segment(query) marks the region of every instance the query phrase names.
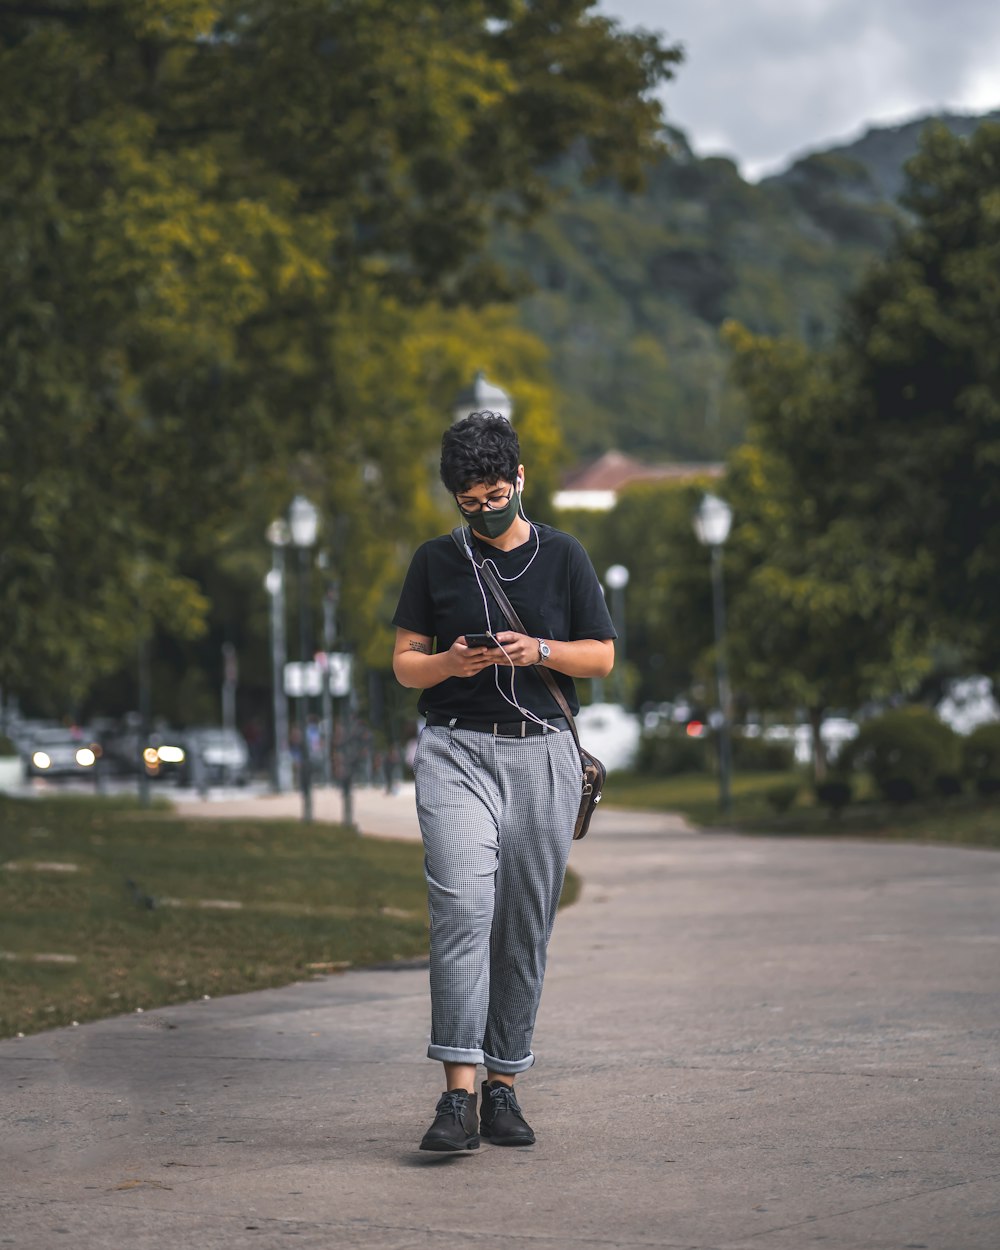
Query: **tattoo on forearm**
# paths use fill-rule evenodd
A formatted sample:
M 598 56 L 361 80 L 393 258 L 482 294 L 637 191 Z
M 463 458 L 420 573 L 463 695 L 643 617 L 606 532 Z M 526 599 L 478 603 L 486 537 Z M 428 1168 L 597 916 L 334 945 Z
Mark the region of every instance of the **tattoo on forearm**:
M 427 644 L 417 640 L 409 640 L 409 650 L 416 651 L 425 654 L 430 654 L 430 649 Z

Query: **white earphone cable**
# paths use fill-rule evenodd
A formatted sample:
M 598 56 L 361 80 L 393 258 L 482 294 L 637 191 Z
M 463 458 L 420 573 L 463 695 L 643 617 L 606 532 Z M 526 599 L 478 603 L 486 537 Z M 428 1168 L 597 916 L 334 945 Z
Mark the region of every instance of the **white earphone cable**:
M 500 572 L 495 561 L 489 557 L 483 557 L 483 564 L 489 562 L 493 573 L 502 582 L 509 583 L 517 580 L 525 574 L 532 565 L 540 550 L 540 536 L 537 528 L 525 514 L 523 506 L 523 485 L 516 488 L 518 496 L 518 512 L 529 525 L 535 540 L 535 550 L 525 566 L 520 572 L 510 577 L 504 577 Z
M 510 697 L 505 693 L 500 684 L 500 667 L 495 665 L 494 674 L 496 688 L 503 699 L 528 719 L 555 732 L 560 732 L 557 727 L 550 725 L 547 720 L 539 717 L 529 709 L 523 707 L 517 700 L 515 686 L 515 667 L 510 656 L 503 646 L 498 643 L 499 648 L 510 665 Z M 492 633 L 488 601 L 471 545 L 466 538 L 466 551 L 472 565 L 477 584 L 483 603 L 486 620 L 487 632 Z

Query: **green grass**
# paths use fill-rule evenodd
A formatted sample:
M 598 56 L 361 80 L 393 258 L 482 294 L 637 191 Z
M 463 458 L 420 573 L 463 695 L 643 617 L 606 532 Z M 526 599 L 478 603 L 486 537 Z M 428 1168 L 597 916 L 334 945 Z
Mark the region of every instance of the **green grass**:
M 337 826 L 293 822 L 191 821 L 158 811 L 139 811 L 132 802 L 94 799 L 0 800 L 0 1037 L 171 1003 L 274 986 L 352 966 L 369 966 L 427 955 L 426 896 L 420 843 L 361 838 Z M 563 895 L 564 904 L 574 900 L 580 883 L 570 874 Z M 37 956 L 72 956 L 76 961 L 38 962 Z M 75 872 L 35 865 L 73 864 Z
M 680 812 L 699 827 L 732 829 L 749 833 L 870 837 L 1000 848 L 1000 804 L 965 795 L 929 803 L 898 806 L 878 801 L 869 789 L 859 788 L 858 799 L 837 818 L 814 801 L 810 778 L 800 771 L 781 773 L 736 773 L 732 783 L 732 811 L 725 819 L 720 810 L 717 778 L 709 774 L 688 774 L 657 778 L 626 774 L 614 774 L 606 786 L 605 801 L 609 806 Z M 773 787 L 799 782 L 799 795 L 788 812 L 776 813 L 765 796 Z

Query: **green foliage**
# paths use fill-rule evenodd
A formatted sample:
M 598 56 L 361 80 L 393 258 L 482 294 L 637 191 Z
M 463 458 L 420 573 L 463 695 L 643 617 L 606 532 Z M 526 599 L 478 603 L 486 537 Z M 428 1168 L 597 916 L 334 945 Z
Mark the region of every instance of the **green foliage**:
M 968 141 L 931 127 L 910 169 L 909 207 L 913 222 L 853 296 L 839 341 L 821 351 L 793 341 L 762 338 L 733 323 L 724 331 L 750 415 L 748 442 L 730 456 L 725 492 L 736 517 L 725 557 L 735 688 L 754 706 L 806 707 L 817 727 L 826 707 L 855 707 L 866 700 L 915 691 L 943 638 L 988 670 L 999 659 L 995 621 L 1000 613 L 1000 434 L 1000 360 L 994 348 L 1000 328 L 1000 306 L 991 276 L 1000 262 L 1000 126 L 983 125 Z M 816 159 L 800 171 L 800 182 L 819 188 L 844 173 Z M 954 770 L 942 770 L 941 787 L 955 789 Z M 908 776 L 898 780 L 900 793 L 923 785 Z
M 722 458 L 743 436 L 747 414 L 738 386 L 727 377 L 727 353 L 718 330 L 727 319 L 736 319 L 757 334 L 794 336 L 815 347 L 833 341 L 845 299 L 865 267 L 889 245 L 900 212 L 878 195 L 865 168 L 844 157 L 812 157 L 795 165 L 786 176 L 754 186 L 745 182 L 729 160 L 696 158 L 680 131 L 668 131 L 669 150 L 650 167 L 644 190 L 627 199 L 612 185 L 587 186 L 573 155 L 554 174 L 564 199 L 530 230 L 508 229 L 498 235 L 494 248 L 501 262 L 532 285 L 519 304 L 522 321 L 551 347 L 554 376 L 573 414 L 574 446 L 581 458 L 616 447 L 635 454 L 698 460 Z
M 846 775 L 838 775 L 815 785 L 816 800 L 821 804 L 829 808 L 833 816 L 838 817 L 853 799 L 853 789 L 851 778 Z
M 636 765 L 636 772 L 641 776 L 662 777 L 707 771 L 711 766 L 713 752 L 711 744 L 706 740 L 689 737 L 682 728 L 675 726 L 661 726 L 642 734 Z
M 509 288 L 484 245 L 499 220 L 529 218 L 554 192 L 539 170 L 585 140 L 589 173 L 635 183 L 641 164 L 659 147 L 656 88 L 680 57 L 649 34 L 629 34 L 584 2 L 520 5 L 469 0 L 431 7 L 419 0 L 177 0 L 94 1 L 87 5 L 0 7 L 0 245 L 5 277 L 0 328 L 0 687 L 59 713 L 129 659 L 144 634 L 186 656 L 205 646 L 217 661 L 220 635 L 263 634 L 263 612 L 247 617 L 246 598 L 222 621 L 204 593 L 210 580 L 260 596 L 264 527 L 300 488 L 322 506 L 351 618 L 348 635 L 372 662 L 387 656 L 386 608 L 409 544 L 426 535 L 442 505 L 433 485 L 435 445 L 453 393 L 477 366 L 495 370 L 514 393 L 540 488 L 555 472 L 554 406 L 537 342 L 483 305 Z
M 828 459 L 838 438 L 840 413 L 852 396 L 832 352 L 812 353 L 798 344 L 757 339 L 736 326 L 728 328 L 736 375 L 744 388 L 751 414 L 750 441 L 731 456 L 726 495 L 735 510 L 726 579 L 732 591 L 733 664 L 740 690 L 756 705 L 809 708 L 818 718 L 826 707 L 850 707 L 912 687 L 927 668 L 926 639 L 914 610 L 915 590 L 923 571 L 919 563 L 891 559 L 877 540 L 875 518 L 838 510 L 828 499 L 838 486 L 829 477 Z
M 960 743 L 957 735 L 928 709 L 914 706 L 886 713 L 863 724 L 857 737 L 843 748 L 841 765 L 844 770 L 865 771 L 871 776 L 883 797 L 893 802 L 908 802 L 932 797 L 936 793 L 952 793 L 951 780 L 958 776 L 960 767 Z
M 749 419 L 747 442 L 730 454 L 722 492 L 734 509 L 734 525 L 723 554 L 731 668 L 739 704 L 759 709 L 807 709 L 815 733 L 827 709 L 857 707 L 868 700 L 915 695 L 943 644 L 988 672 L 1000 661 L 995 624 L 1000 615 L 1000 376 L 1000 304 L 992 277 L 1000 265 L 1000 125 L 983 125 L 967 141 L 932 127 L 910 169 L 909 225 L 845 307 L 849 313 L 838 339 L 821 349 L 789 338 L 767 338 L 731 321 L 722 330 Z M 623 561 L 634 573 L 628 589 L 629 653 L 642 672 L 641 698 L 671 698 L 679 691 L 712 689 L 711 614 L 706 553 L 695 544 L 689 524 L 701 489 L 649 485 L 625 490 L 613 512 L 590 524 L 595 563 Z M 814 159 L 799 169 L 799 182 L 819 199 L 848 177 L 864 183 L 865 174 L 836 161 Z M 817 780 L 825 772 L 822 752 L 816 752 Z
M 637 702 L 671 699 L 690 685 L 693 670 L 702 672 L 705 643 L 712 636 L 711 592 L 707 554 L 694 536 L 691 519 L 703 488 L 711 484 L 706 480 L 683 483 L 640 482 L 622 491 L 613 510 L 605 514 L 579 514 L 561 519 L 561 523 L 578 535 L 587 547 L 599 574 L 613 563 L 623 563 L 631 573 L 625 593 L 628 657 L 640 673 Z
M 962 741 L 962 772 L 974 785 L 981 795 L 994 795 L 1000 792 L 1000 724 L 985 724 L 977 727 Z
M 1000 263 L 1000 124 L 984 124 L 968 139 L 957 138 L 942 126 L 930 128 L 909 168 L 909 189 L 904 201 L 914 218 L 885 261 L 875 267 L 852 302 L 839 354 L 853 381 L 837 421 L 836 439 L 826 466 L 828 508 L 866 519 L 888 559 L 919 569 L 920 611 L 966 648 L 971 661 L 988 672 L 1000 662 L 1000 643 L 995 625 L 1000 609 L 1000 359 L 996 346 L 1000 323 L 1000 292 L 993 277 Z
M 779 814 L 789 811 L 797 799 L 801 789 L 801 785 L 794 781 L 774 785 L 765 790 L 765 798 L 773 811 Z
M 738 385 L 727 376 L 728 356 L 717 331 L 726 320 L 736 320 L 757 335 L 794 338 L 815 349 L 834 343 L 847 298 L 869 264 L 885 253 L 907 213 L 895 203 L 902 188 L 904 163 L 916 152 L 923 123 L 874 129 L 849 147 L 807 156 L 776 177 L 748 185 L 730 160 L 695 157 L 681 131 L 667 128 L 668 151 L 650 165 L 644 189 L 627 199 L 612 184 L 587 185 L 579 165 L 583 153 L 571 155 L 551 174 L 564 198 L 528 232 L 513 227 L 498 234 L 493 249 L 507 270 L 531 284 L 519 305 L 523 323 L 550 345 L 555 378 L 573 416 L 574 446 L 581 458 L 613 448 L 665 458 L 718 459 L 741 441 L 748 415 Z M 951 133 L 965 136 L 976 126 L 975 119 L 945 114 L 941 121 Z
M 732 739 L 732 752 L 733 766 L 744 771 L 773 772 L 786 772 L 793 768 L 795 763 L 793 743 L 766 739 L 762 737 L 749 737 L 737 732 Z

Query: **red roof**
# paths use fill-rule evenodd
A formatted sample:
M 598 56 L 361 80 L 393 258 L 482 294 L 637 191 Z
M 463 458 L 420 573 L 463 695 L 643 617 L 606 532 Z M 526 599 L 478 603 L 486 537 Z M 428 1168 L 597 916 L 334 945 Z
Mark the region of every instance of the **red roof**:
M 720 478 L 724 472 L 723 464 L 715 462 L 696 463 L 683 462 L 648 464 L 616 451 L 609 451 L 598 459 L 573 470 L 563 480 L 562 487 L 563 491 L 618 491 L 634 481 L 655 480 L 669 480 L 682 481 L 697 477 Z

